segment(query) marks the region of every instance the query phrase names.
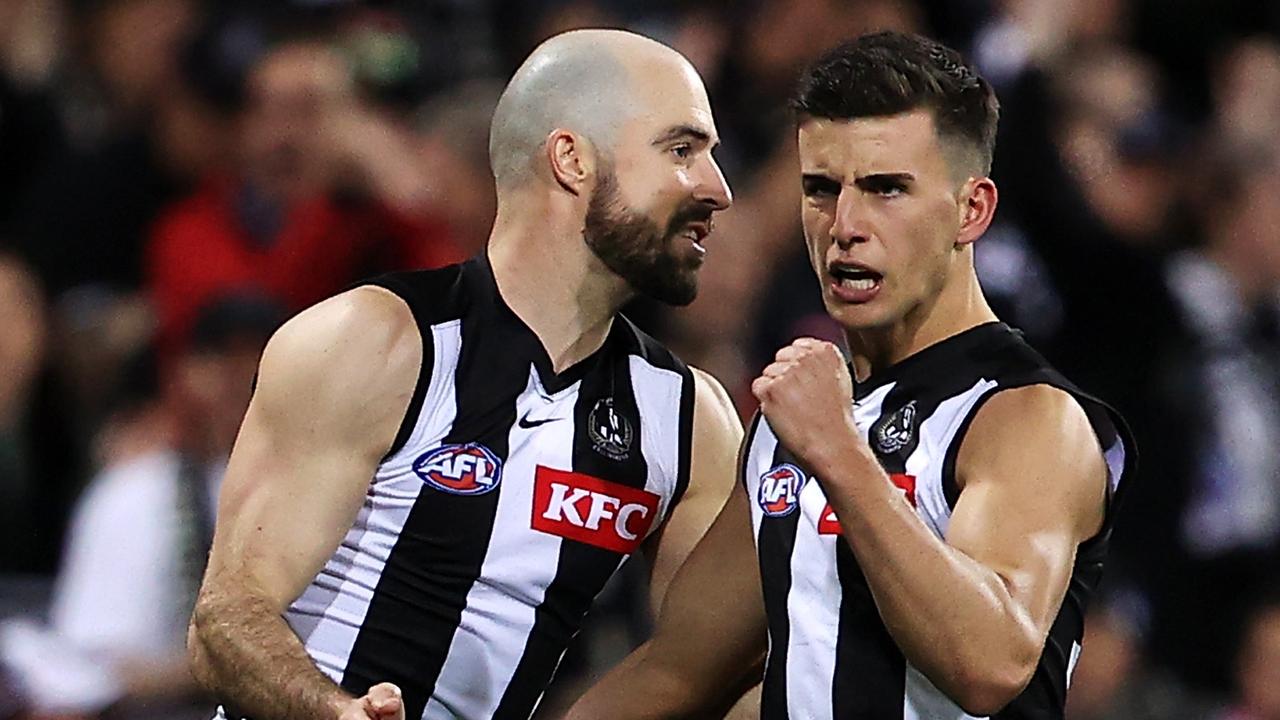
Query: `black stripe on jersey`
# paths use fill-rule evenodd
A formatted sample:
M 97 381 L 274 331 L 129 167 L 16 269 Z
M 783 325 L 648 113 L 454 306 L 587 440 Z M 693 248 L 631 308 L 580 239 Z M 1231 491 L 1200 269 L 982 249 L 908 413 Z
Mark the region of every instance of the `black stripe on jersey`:
M 383 459 L 389 458 L 403 448 L 411 435 L 421 410 L 432 379 L 434 360 L 434 338 L 431 328 L 432 324 L 441 320 L 437 315 L 444 309 L 457 303 L 450 298 L 458 295 L 457 284 L 462 265 L 455 265 L 440 269 L 382 275 L 361 284 L 376 286 L 391 291 L 402 299 L 410 309 L 418 328 L 422 343 L 422 360 L 421 369 L 408 407 L 392 444 Z M 423 292 L 431 288 L 435 293 Z
M 941 484 L 945 500 L 950 509 L 954 509 L 955 505 L 959 498 L 959 488 L 956 476 L 956 465 L 960 446 L 978 412 L 985 403 L 999 391 L 1005 389 L 999 385 L 985 392 L 978 398 L 962 421 L 953 437 L 952 443 L 945 452 L 943 465 L 941 471 Z
M 402 688 L 406 717 L 420 717 L 432 693 L 463 612 L 469 592 L 481 570 L 493 530 L 496 507 L 503 486 L 480 495 L 454 495 L 424 485 L 385 566 L 348 661 L 341 687 L 361 696 L 375 683 L 394 682 Z M 503 462 L 508 457 L 508 431 L 516 420 L 516 399 L 528 383 L 530 349 L 528 336 L 499 326 L 509 321 L 482 292 L 470 286 L 468 293 L 476 307 L 461 323 L 461 353 L 454 381 L 457 416 L 443 444 L 481 442 Z M 476 278 L 464 275 L 464 285 L 474 286 Z
M 782 517 L 762 516 L 757 542 L 761 571 L 763 596 L 768 622 L 769 654 L 762 684 L 761 720 L 783 720 L 788 718 L 786 676 L 787 654 L 789 638 L 789 620 L 787 600 L 791 587 L 791 559 L 794 551 L 799 520 L 803 514 L 798 510 Z M 771 468 L 783 463 L 797 464 L 796 459 L 779 443 L 774 451 Z M 759 414 L 753 425 L 759 428 Z M 758 498 L 752 497 L 749 501 L 757 504 Z M 750 452 L 749 447 L 744 450 L 744 455 Z
M 905 686 L 905 659 L 885 627 L 866 579 L 847 541 L 840 537 L 836 544 L 836 565 L 842 591 L 832 691 L 833 717 L 861 720 L 885 720 L 902 717 Z M 883 399 L 879 416 L 869 429 L 869 443 L 882 468 L 889 474 L 905 472 L 905 462 L 919 444 L 919 424 L 934 412 L 942 397 L 931 393 L 927 396 L 917 396 L 910 385 L 899 383 Z M 895 422 L 900 425 L 899 430 L 910 432 L 902 444 L 887 450 L 876 436 Z M 907 426 L 904 417 L 909 405 L 915 410 Z
M 562 655 L 600 591 L 625 558 L 623 554 L 565 538 L 561 543 L 556 573 L 535 613 L 535 621 L 523 654 L 493 716 L 497 720 L 528 718 L 550 682 Z M 642 451 L 642 427 L 623 341 L 618 335 L 627 331 L 623 323 L 615 323 L 613 332 L 595 361 L 613 369 L 609 372 L 590 372 L 583 378 L 574 407 L 573 471 L 629 487 L 643 489 L 647 484 L 648 466 Z M 625 454 L 615 459 L 599 451 L 590 429 L 591 421 L 602 422 L 609 406 L 632 428 L 630 446 Z
M 902 717 L 906 662 L 900 650 L 885 627 L 864 575 L 849 545 L 842 540 L 836 547 L 836 563 L 842 589 L 842 596 L 832 697 L 834 717 L 876 720 Z M 965 390 L 971 385 L 969 377 L 951 374 L 945 382 L 939 382 L 939 376 L 917 374 L 902 377 L 883 399 L 879 416 L 869 429 L 869 443 L 882 468 L 889 474 L 906 473 L 906 460 L 918 449 L 922 424 L 935 413 L 943 401 Z

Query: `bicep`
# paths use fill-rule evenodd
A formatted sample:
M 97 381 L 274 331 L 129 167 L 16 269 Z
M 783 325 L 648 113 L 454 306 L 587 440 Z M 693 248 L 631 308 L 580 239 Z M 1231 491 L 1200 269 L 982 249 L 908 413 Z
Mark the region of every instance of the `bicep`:
M 709 530 L 677 573 L 659 612 L 654 638 L 676 667 L 712 674 L 725 683 L 738 680 L 762 661 L 767 645 L 765 613 L 747 495 L 743 488 L 737 486 Z
M 963 485 L 947 529 L 947 543 L 1000 576 L 1013 598 L 1024 608 L 1039 630 L 1046 634 L 1066 593 L 1078 545 L 1098 530 L 1104 501 L 1106 469 L 1098 445 L 1082 409 L 1063 392 L 1038 386 L 997 394 L 982 408 L 960 450 L 956 472 Z
M 670 514 L 649 552 L 652 561 L 651 574 L 651 601 L 655 608 L 660 604 L 673 577 L 724 507 L 735 483 L 735 461 L 744 431 L 731 402 L 719 383 L 708 375 L 695 369 L 695 402 L 691 443 L 690 478 L 687 492 Z
M 257 387 L 234 447 L 222 489 L 206 587 L 230 578 L 232 586 L 248 583 L 280 610 L 299 595 L 337 547 L 361 507 L 379 462 L 391 444 L 407 408 L 421 363 L 421 341 L 413 327 L 406 308 L 367 289 L 354 301 L 341 295 L 308 312 L 317 314 L 286 325 L 268 346 L 261 363 Z
M 262 409 L 251 405 L 230 460 L 219 503 L 218 522 L 210 563 L 211 579 L 226 569 L 251 580 L 281 610 L 299 594 L 333 552 L 359 511 L 375 466 L 353 449 L 315 437 L 313 442 L 303 441 L 264 417 Z

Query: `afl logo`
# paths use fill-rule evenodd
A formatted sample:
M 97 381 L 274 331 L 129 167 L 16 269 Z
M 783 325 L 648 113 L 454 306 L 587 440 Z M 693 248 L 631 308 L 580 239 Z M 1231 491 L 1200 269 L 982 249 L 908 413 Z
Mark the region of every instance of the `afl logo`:
M 486 493 L 497 487 L 501 478 L 502 463 L 489 449 L 477 443 L 444 445 L 420 456 L 413 462 L 413 470 L 424 482 L 438 490 L 457 495 L 477 495 Z
M 798 506 L 800 492 L 807 478 L 801 470 L 792 464 L 783 463 L 769 470 L 761 476 L 758 501 L 766 516 L 781 517 L 791 514 Z

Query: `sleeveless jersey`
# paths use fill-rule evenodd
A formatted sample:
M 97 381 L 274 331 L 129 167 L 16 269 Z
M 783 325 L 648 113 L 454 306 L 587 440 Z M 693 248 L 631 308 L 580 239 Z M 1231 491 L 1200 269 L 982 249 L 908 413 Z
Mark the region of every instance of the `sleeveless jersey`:
M 502 300 L 485 258 L 438 270 L 391 274 L 370 282 L 397 294 L 412 311 L 423 339 L 423 367 L 408 412 L 391 451 L 378 466 L 356 520 L 325 567 L 287 611 L 286 619 L 319 669 L 356 696 L 387 680 L 402 687 L 408 718 L 529 718 L 596 595 L 625 559 L 658 530 L 688 485 L 694 388 L 690 369 L 620 315 L 603 346 L 590 357 L 557 375 L 536 336 Z
M 762 718 L 805 720 L 962 720 L 970 717 L 906 661 L 883 624 L 866 580 L 817 481 L 778 441 L 766 421 L 758 417 L 748 435 L 741 478 L 749 494 L 768 622 L 769 651 L 762 695 Z M 956 457 L 967 428 L 981 405 L 1002 390 L 1036 384 L 1052 385 L 1073 395 L 1084 409 L 1098 438 L 1108 469 L 1107 514 L 1101 532 L 1079 546 L 1067 593 L 1029 687 L 994 718 L 1020 720 L 1062 718 L 1067 686 L 1080 649 L 1086 606 L 1099 581 L 1107 551 L 1116 494 L 1134 462 L 1133 446 L 1122 420 L 1110 408 L 1083 393 L 1056 372 L 1008 326 L 995 322 L 981 325 L 929 347 L 855 387 L 854 420 L 880 463 L 929 529 L 944 540 L 958 492 L 955 475 Z

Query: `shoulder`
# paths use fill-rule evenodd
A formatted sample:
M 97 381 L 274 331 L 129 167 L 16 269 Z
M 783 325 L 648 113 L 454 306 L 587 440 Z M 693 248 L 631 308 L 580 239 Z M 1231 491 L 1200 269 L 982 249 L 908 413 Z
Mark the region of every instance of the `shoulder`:
M 1067 390 L 1045 384 L 1036 384 L 996 391 L 979 407 L 960 447 L 956 470 L 956 480 L 961 490 L 978 483 L 1020 486 L 1027 493 L 1062 499 L 1069 502 L 1083 525 L 1094 526 L 1103 505 L 1107 483 L 1107 471 L 1098 437 L 1081 402 Z
M 736 409 L 728 393 L 721 382 L 709 373 L 696 367 L 690 367 L 694 385 L 695 407 L 697 412 L 706 413 L 712 413 L 718 415 L 727 414 L 732 416 L 736 422 L 738 417 Z
M 700 369 L 691 367 L 694 387 L 694 432 L 697 437 L 707 439 L 713 437 L 717 439 L 716 445 L 720 447 L 732 446 L 735 453 L 742 436 L 742 427 L 737 410 L 729 395 L 723 386 L 715 377 Z
M 1091 453 L 1100 452 L 1092 425 L 1080 401 L 1068 391 L 1048 384 L 1033 384 L 1009 389 L 997 389 L 976 411 L 969 431 L 965 437 L 966 445 L 988 445 L 995 449 L 1019 443 L 1029 443 L 1035 446 L 1050 446 L 1062 449 L 1072 448 Z
M 383 397 L 412 391 L 423 359 L 422 339 L 412 313 L 404 301 L 388 290 L 373 286 L 363 286 L 333 297 L 307 309 L 285 323 L 268 342 L 261 362 L 257 395 L 306 406 L 348 398 L 370 402 Z

